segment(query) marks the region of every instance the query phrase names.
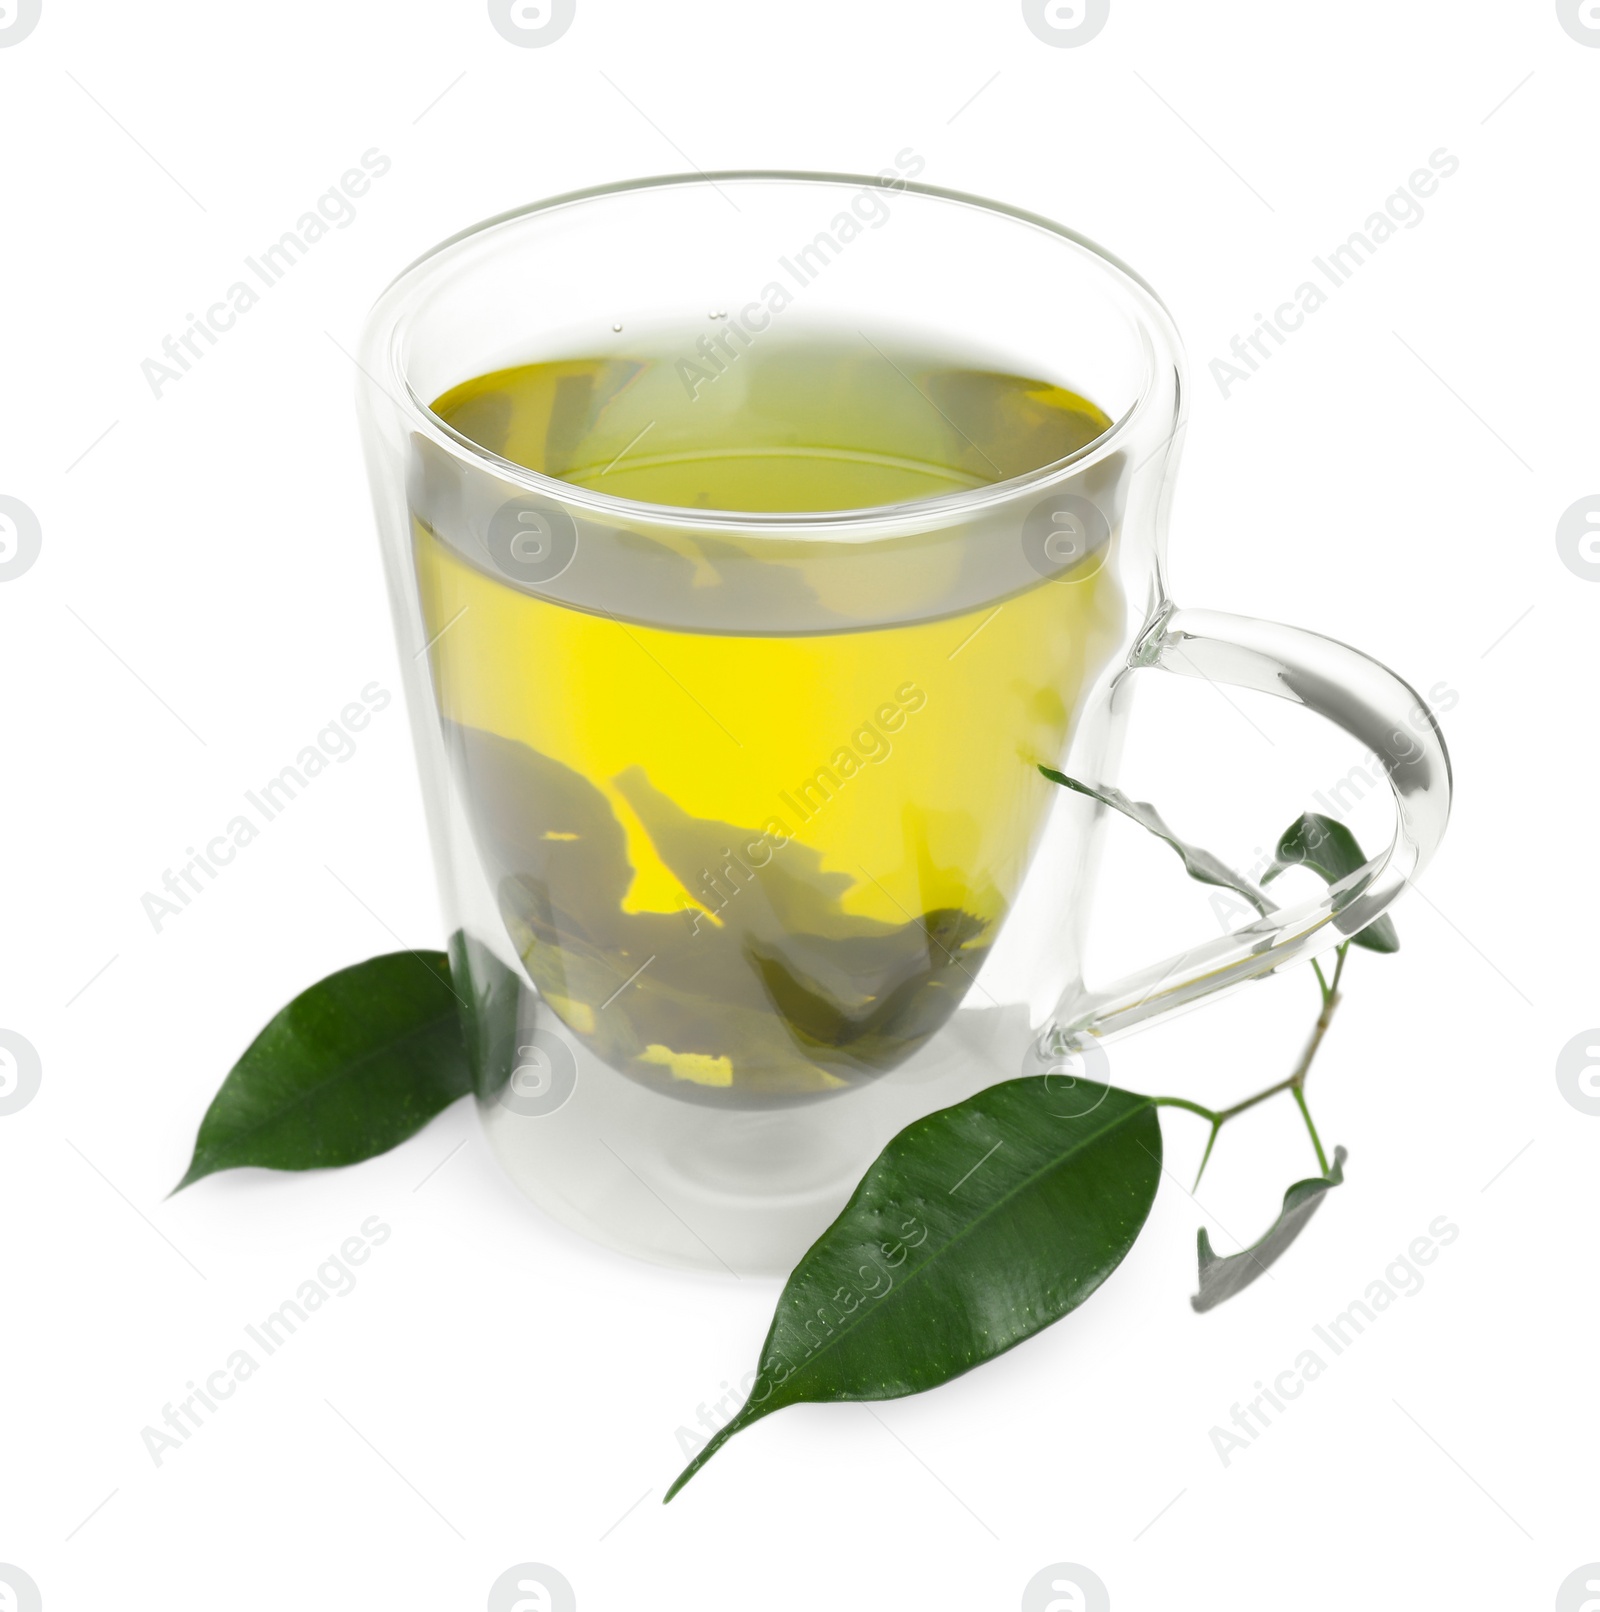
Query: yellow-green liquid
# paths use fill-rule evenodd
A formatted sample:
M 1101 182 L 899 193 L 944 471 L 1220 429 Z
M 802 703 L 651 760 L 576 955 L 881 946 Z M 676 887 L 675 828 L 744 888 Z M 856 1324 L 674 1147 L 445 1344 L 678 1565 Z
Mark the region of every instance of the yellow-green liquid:
M 414 549 L 433 675 L 458 784 L 509 935 L 543 998 L 573 1033 L 617 1068 L 674 1094 L 740 1103 L 826 1092 L 897 1066 L 934 1034 L 966 996 L 1019 891 L 1052 798 L 1035 765 L 1062 757 L 1081 690 L 1109 656 L 1119 614 L 1110 567 L 936 610 L 953 579 L 940 564 L 863 574 L 847 605 L 871 618 L 855 630 L 741 632 L 662 626 L 573 606 L 514 586 L 418 517 Z M 438 398 L 434 412 L 492 453 L 583 487 L 633 500 L 703 509 L 818 511 L 905 503 L 1004 479 L 1082 449 L 1111 423 L 1090 401 L 1045 383 L 842 336 L 752 347 L 707 384 L 684 372 L 697 332 L 634 356 L 531 365 L 480 376 Z M 730 541 L 711 531 L 680 543 L 693 597 L 725 585 Z M 850 572 L 816 572 L 812 599 Z

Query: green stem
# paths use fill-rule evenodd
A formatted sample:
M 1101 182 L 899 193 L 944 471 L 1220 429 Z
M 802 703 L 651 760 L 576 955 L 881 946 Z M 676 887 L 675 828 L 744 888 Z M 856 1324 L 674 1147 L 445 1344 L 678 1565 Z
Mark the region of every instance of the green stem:
M 1213 1120 L 1207 1143 L 1190 1194 L 1197 1190 L 1221 1128 L 1221 1120 Z
M 1221 1123 L 1242 1113 L 1275 1095 L 1292 1087 L 1296 1078 L 1292 1076 L 1219 1113 L 1217 1122 Z
M 1335 989 L 1325 1001 L 1297 1066 L 1291 1076 L 1276 1089 L 1298 1089 L 1303 1086 L 1313 1061 L 1331 1022 L 1334 1013 L 1343 998 Z M 1339 977 L 1336 969 L 1335 980 Z
M 1316 1152 L 1323 1175 L 1329 1174 L 1328 1160 L 1308 1108 L 1302 1087 L 1298 1085 L 1293 1088 L 1296 1101 L 1308 1130 Z
M 1170 1106 L 1180 1108 L 1193 1113 L 1210 1121 L 1214 1124 L 1220 1123 L 1219 1117 L 1215 1111 L 1187 1099 L 1169 1096 L 1152 1098 L 1151 1102 L 1156 1106 Z
M 1336 964 L 1333 979 L 1329 988 L 1329 995 L 1337 994 L 1338 988 L 1351 942 L 1347 940 L 1338 947 L 1336 953 Z
M 1285 1084 L 1292 1090 L 1311 1139 L 1322 1171 L 1325 1176 L 1329 1168 L 1326 1154 L 1308 1108 L 1303 1089 L 1310 1068 L 1330 1025 L 1334 1013 L 1342 999 L 1338 988 L 1344 967 L 1349 944 L 1347 940 L 1337 950 L 1337 958 L 1332 980 L 1324 985 L 1322 1007 L 1297 1067 Z M 1323 975 L 1318 967 L 1319 982 Z
M 1338 990 L 1350 942 L 1346 941 L 1337 948 L 1335 965 L 1331 981 L 1326 978 L 1317 960 L 1311 960 L 1322 991 L 1322 1007 L 1306 1046 L 1294 1071 L 1289 1077 L 1223 1110 L 1213 1110 L 1187 1099 L 1167 1096 L 1150 1099 L 1155 1105 L 1181 1108 L 1209 1121 L 1211 1129 L 1194 1184 L 1197 1189 L 1222 1127 L 1227 1121 L 1284 1091 L 1291 1091 L 1306 1125 L 1323 1174 L 1329 1173 L 1328 1159 L 1304 1098 L 1303 1087 L 1313 1061 L 1330 1025 L 1334 1012 L 1342 999 Z

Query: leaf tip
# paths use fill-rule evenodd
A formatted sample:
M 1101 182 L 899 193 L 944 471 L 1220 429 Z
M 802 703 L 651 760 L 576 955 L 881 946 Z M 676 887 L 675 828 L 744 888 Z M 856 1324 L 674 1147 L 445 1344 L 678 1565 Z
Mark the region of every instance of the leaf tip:
M 745 1406 L 711 1436 L 705 1447 L 698 1451 L 668 1488 L 661 1503 L 665 1506 L 701 1469 L 730 1437 L 778 1407 L 767 1402 L 752 1411 L 748 1401 Z
M 163 1201 L 168 1201 L 190 1186 L 211 1173 L 211 1170 L 202 1164 L 197 1154 L 191 1161 L 190 1165 L 181 1179 L 168 1193 Z
M 663 1496 L 662 1505 L 668 1504 L 675 1496 L 698 1472 L 727 1439 L 744 1425 L 743 1420 L 737 1416 L 716 1432 L 704 1448 L 698 1452 L 668 1488 Z
M 1392 919 L 1385 913 L 1352 938 L 1352 942 L 1370 951 L 1382 954 L 1392 954 L 1400 951 L 1400 942 L 1397 930 Z
M 1197 1229 L 1198 1290 L 1190 1296 L 1191 1307 L 1197 1315 L 1206 1313 L 1220 1301 L 1208 1283 L 1209 1274 L 1219 1260 L 1210 1241 L 1207 1229 L 1203 1226 Z

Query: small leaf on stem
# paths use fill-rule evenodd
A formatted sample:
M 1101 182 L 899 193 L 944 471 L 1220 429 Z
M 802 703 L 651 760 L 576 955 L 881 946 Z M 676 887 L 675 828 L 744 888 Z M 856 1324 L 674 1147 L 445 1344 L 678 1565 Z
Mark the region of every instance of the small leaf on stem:
M 1279 839 L 1274 862 L 1262 879 L 1267 883 L 1291 866 L 1304 866 L 1320 876 L 1331 886 L 1364 867 L 1367 859 L 1351 831 L 1343 823 L 1316 813 L 1303 814 Z M 1399 938 L 1392 919 L 1384 914 L 1352 938 L 1354 944 L 1375 952 L 1392 953 L 1399 950 Z
M 1190 1300 L 1195 1311 L 1204 1313 L 1231 1298 L 1257 1280 L 1292 1244 L 1321 1204 L 1328 1190 L 1342 1183 L 1347 1150 L 1337 1146 L 1332 1170 L 1326 1175 L 1296 1182 L 1286 1191 L 1279 1216 L 1271 1228 L 1255 1245 L 1229 1257 L 1216 1256 L 1204 1227 L 1198 1233 L 1199 1290 Z

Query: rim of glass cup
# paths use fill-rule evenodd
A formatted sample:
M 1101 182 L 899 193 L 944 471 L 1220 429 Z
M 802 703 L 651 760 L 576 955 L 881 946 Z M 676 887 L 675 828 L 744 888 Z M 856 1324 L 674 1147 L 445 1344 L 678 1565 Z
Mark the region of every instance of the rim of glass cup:
M 1151 285 L 1126 263 L 1084 235 L 1039 214 L 955 189 L 851 173 L 745 169 L 651 176 L 566 192 L 484 219 L 439 242 L 404 268 L 387 286 L 369 314 L 362 355 L 377 350 L 411 421 L 456 455 L 530 491 L 594 515 L 688 529 L 729 528 L 773 534 L 825 530 L 831 535 L 875 535 L 887 528 L 976 513 L 1078 473 L 1119 450 L 1160 392 L 1163 373 L 1172 375 L 1172 429 L 1164 440 L 1175 438 L 1182 405 L 1182 348 L 1171 314 Z M 432 273 L 445 270 L 457 247 L 532 216 L 605 198 L 667 187 L 701 188 L 743 182 L 892 189 L 972 208 L 1040 230 L 1094 259 L 1132 311 L 1144 368 L 1133 401 L 1102 435 L 1075 453 L 999 482 L 894 504 L 821 511 L 751 511 L 687 508 L 599 493 L 500 457 L 448 425 L 412 387 L 401 346 L 416 315 L 414 307 L 395 304 L 399 293 L 419 291 Z

